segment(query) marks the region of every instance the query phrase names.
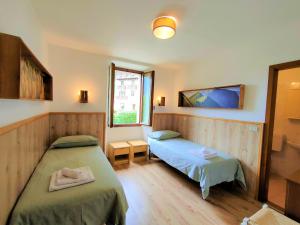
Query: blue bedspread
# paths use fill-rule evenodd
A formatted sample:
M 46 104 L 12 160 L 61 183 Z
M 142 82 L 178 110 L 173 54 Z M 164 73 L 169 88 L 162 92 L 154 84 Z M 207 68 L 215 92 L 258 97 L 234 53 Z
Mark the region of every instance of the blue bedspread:
M 148 137 L 148 143 L 149 143 L 151 152 L 170 165 L 182 172 L 195 181 L 200 182 L 200 186 L 202 191 L 202 196 L 205 200 L 208 196 L 210 187 L 223 182 L 230 182 L 237 179 L 244 189 L 246 189 L 246 184 L 242 168 L 238 160 L 227 154 L 221 151 L 213 150 L 217 152 L 217 157 L 207 160 L 202 156 L 201 152 L 204 146 L 181 138 L 177 138 L 165 140 L 156 140 Z

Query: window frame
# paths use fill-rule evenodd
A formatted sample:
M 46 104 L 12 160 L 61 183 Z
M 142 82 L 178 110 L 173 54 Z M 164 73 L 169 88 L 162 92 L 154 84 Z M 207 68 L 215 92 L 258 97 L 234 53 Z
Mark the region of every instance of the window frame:
M 131 69 L 121 67 L 117 67 L 113 62 L 111 65 L 110 88 L 110 96 L 109 105 L 110 103 L 109 111 L 110 109 L 109 116 L 110 114 L 109 122 L 109 126 L 110 128 L 117 127 L 136 127 L 144 125 L 148 126 L 152 126 L 153 107 L 154 87 L 154 80 L 155 72 L 153 71 L 149 71 L 151 72 L 152 80 L 151 95 L 151 99 L 150 120 L 149 124 L 143 124 L 142 122 L 143 108 L 143 91 L 144 87 L 143 86 L 144 74 L 148 73 L 150 72 L 147 72 Z M 125 72 L 138 74 L 141 76 L 140 93 L 140 100 L 139 123 L 125 124 L 114 124 L 113 121 L 114 108 L 115 88 L 115 71 L 121 71 Z
M 145 74 L 151 73 L 151 82 L 152 80 L 151 87 L 151 95 L 150 93 L 151 102 L 149 116 L 149 124 L 144 124 L 142 123 L 143 107 L 142 105 L 143 101 L 142 102 L 143 96 L 143 89 L 141 92 L 141 100 L 140 105 L 141 103 L 141 108 L 140 121 L 141 125 L 148 126 L 152 126 L 153 115 L 154 105 L 154 84 L 155 76 L 155 72 L 154 70 L 152 71 L 143 72 L 142 81 L 142 87 L 144 87 L 144 78 Z

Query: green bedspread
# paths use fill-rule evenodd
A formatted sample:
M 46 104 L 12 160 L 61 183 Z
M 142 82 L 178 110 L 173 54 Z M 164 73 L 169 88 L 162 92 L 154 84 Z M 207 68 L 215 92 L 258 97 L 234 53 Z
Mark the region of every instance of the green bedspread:
M 123 189 L 108 161 L 102 151 L 100 147 L 96 146 L 86 147 L 48 150 L 42 159 L 21 196 L 12 214 L 9 225 L 88 225 L 117 224 L 121 225 L 125 224 L 126 213 L 128 206 Z M 89 165 L 94 174 L 96 181 L 91 183 L 82 185 L 53 192 L 48 192 L 50 177 L 53 172 L 64 167 L 76 168 Z

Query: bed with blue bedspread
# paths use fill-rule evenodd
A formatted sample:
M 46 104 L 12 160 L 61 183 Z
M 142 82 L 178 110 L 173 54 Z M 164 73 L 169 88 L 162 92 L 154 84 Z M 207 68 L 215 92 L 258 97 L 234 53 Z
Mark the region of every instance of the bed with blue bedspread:
M 210 150 L 217 152 L 217 156 L 210 159 L 205 159 L 201 153 L 201 151 L 205 146 L 192 142 L 182 138 L 175 138 L 164 140 L 158 140 L 149 137 L 148 141 L 151 153 L 152 153 L 171 166 L 177 169 L 195 181 L 199 182 L 200 184 L 203 199 L 208 198 L 210 187 L 223 182 L 230 182 L 236 180 L 240 183 L 243 188 L 246 189 L 246 184 L 242 168 L 239 161 L 235 158 L 223 152 L 212 149 Z

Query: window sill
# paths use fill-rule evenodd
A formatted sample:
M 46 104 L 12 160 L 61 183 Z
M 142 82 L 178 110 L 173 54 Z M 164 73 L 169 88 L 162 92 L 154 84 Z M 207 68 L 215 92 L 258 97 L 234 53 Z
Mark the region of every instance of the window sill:
M 143 125 L 141 124 L 113 124 L 112 128 L 117 127 L 139 127 Z

